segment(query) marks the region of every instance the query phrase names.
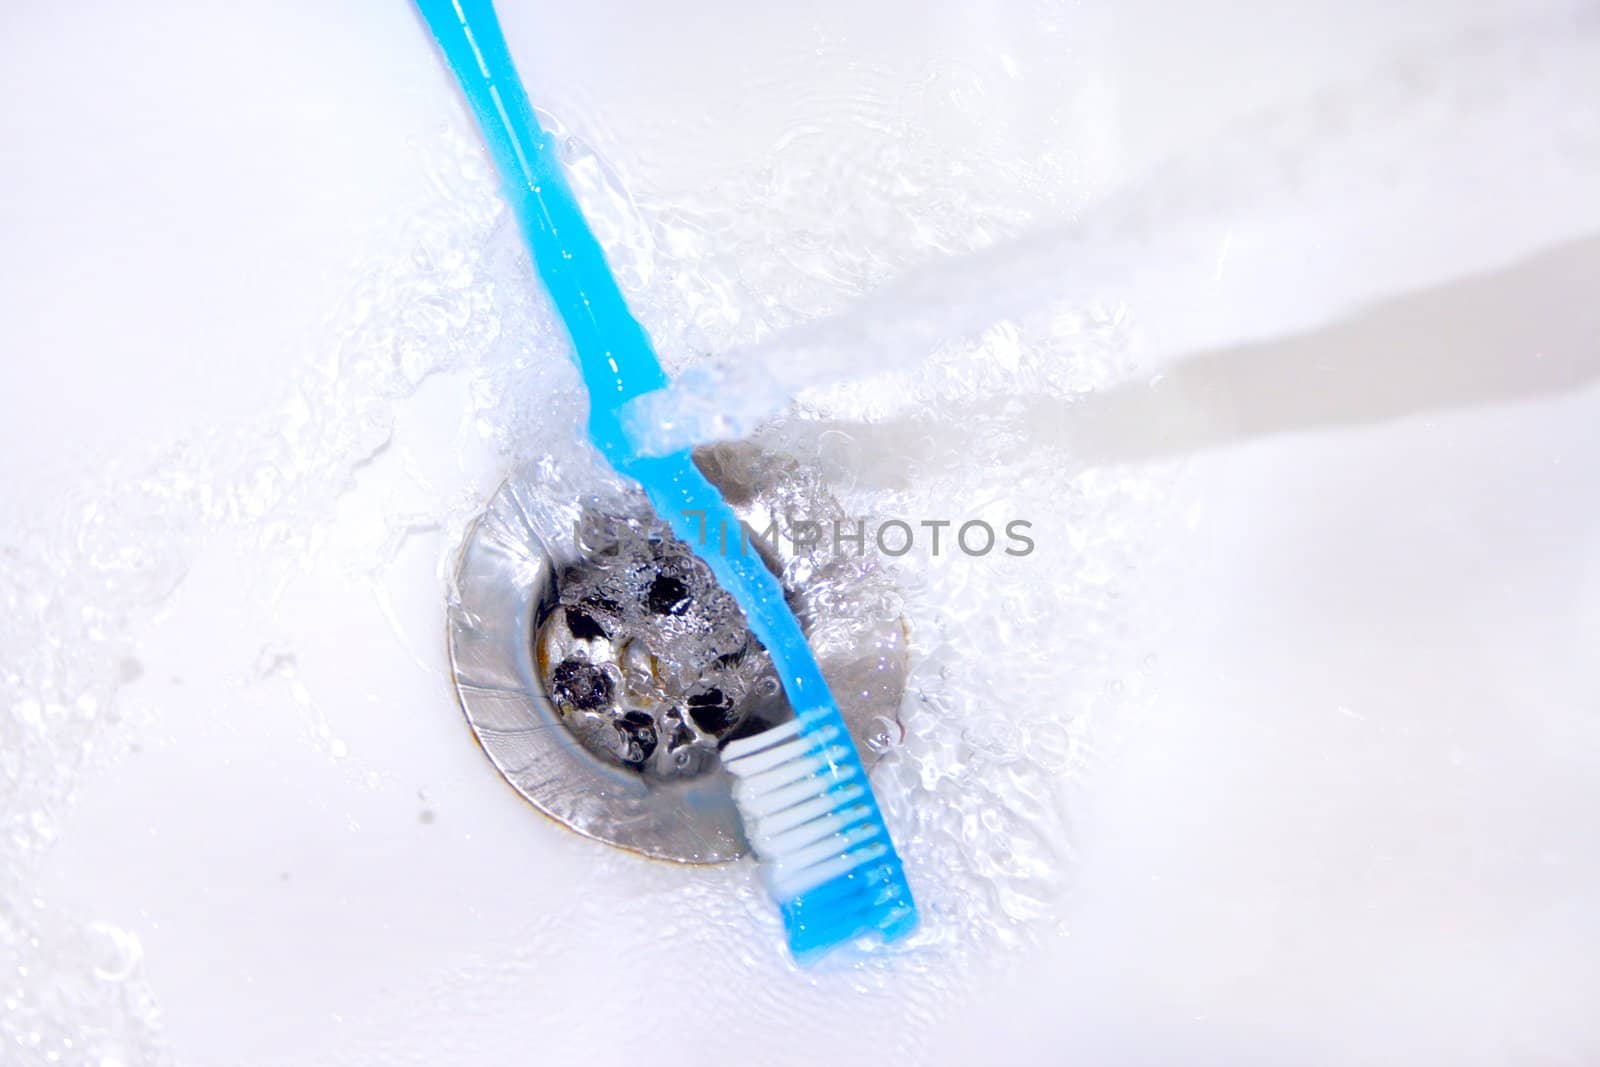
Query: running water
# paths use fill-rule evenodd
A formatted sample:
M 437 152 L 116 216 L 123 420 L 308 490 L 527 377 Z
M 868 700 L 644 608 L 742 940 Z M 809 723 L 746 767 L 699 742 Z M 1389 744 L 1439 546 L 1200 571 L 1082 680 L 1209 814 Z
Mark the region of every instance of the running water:
M 1137 187 L 1090 207 L 1083 217 L 966 256 L 945 258 L 902 275 L 841 313 L 795 327 L 681 373 L 668 388 L 637 397 L 623 409 L 624 426 L 640 453 L 656 456 L 708 441 L 745 437 L 807 388 L 913 368 L 947 342 L 967 339 L 998 322 L 1038 313 L 1057 303 L 1132 307 L 1141 323 L 1142 352 L 1154 360 L 1311 328 L 1369 300 L 1503 264 L 1568 234 L 1600 229 L 1600 200 L 1580 192 L 1600 185 L 1600 69 L 1591 61 L 1600 17 L 1506 35 L 1477 35 L 1446 61 L 1397 63 L 1385 76 L 1320 101 L 1309 117 L 1267 118 L 1156 171 Z M 1497 218 L 1483 218 L 1474 205 L 1501 204 Z M 1486 168 L 1482 161 L 1498 157 L 1527 164 Z M 1429 153 L 1406 150 L 1419 142 L 1439 146 Z M 1462 218 L 1478 219 L 1470 234 L 1460 231 Z

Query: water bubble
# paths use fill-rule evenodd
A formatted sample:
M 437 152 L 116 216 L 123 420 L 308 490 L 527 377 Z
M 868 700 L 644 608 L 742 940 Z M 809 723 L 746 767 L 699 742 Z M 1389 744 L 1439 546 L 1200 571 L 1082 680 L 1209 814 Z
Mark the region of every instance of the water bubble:
M 142 954 L 142 948 L 136 936 L 110 923 L 98 921 L 87 926 L 85 933 L 93 959 L 92 969 L 95 977 L 111 982 L 124 982 L 138 969 Z
M 899 722 L 886 716 L 875 716 L 870 722 L 867 743 L 873 751 L 881 755 L 890 752 L 901 744 L 905 738 L 905 730 Z

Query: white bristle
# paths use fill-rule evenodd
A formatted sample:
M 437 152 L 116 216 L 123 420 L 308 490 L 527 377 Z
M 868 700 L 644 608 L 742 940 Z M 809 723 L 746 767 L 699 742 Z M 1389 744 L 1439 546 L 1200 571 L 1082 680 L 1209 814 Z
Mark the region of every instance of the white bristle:
M 764 841 L 757 845 L 758 850 L 770 855 L 780 856 L 823 839 L 848 828 L 858 822 L 871 816 L 872 810 L 868 805 L 856 805 L 812 820 L 794 829 L 775 835 L 763 835 Z
M 772 892 L 778 899 L 791 899 L 866 864 L 888 855 L 889 846 L 882 842 L 874 842 L 868 846 L 827 861 L 804 868 L 796 868 L 777 863 L 770 872 Z
M 865 791 L 863 786 L 853 783 L 764 818 L 759 828 L 760 833 L 768 836 L 777 835 L 816 819 L 861 797 Z M 753 837 L 752 842 L 760 845 Z
M 730 758 L 724 751 L 724 762 L 730 773 L 740 778 L 753 776 L 812 750 L 815 746 L 810 737 L 798 737 L 757 752 Z
M 728 742 L 722 749 L 722 756 L 725 762 L 739 760 L 794 736 L 798 733 L 802 725 L 802 719 L 796 718 L 753 735 Z
M 743 777 L 753 775 L 780 765 L 837 737 L 840 730 L 830 726 L 809 735 L 745 755 L 729 757 L 724 751 L 724 759 L 731 773 Z
M 807 726 L 826 713 L 826 709 L 812 709 L 797 715 L 794 719 L 765 730 L 760 733 L 729 742 L 721 749 L 724 761 L 737 760 L 766 749 L 797 734 Z
M 838 769 L 833 775 L 809 778 L 766 792 L 751 788 L 748 780 L 736 782 L 733 789 L 734 798 L 747 818 L 751 817 L 762 818 L 782 811 L 817 796 L 819 792 L 835 784 L 848 781 L 856 776 L 856 769 L 850 765 Z
M 745 778 L 742 783 L 749 791 L 765 794 L 796 781 L 811 777 L 828 767 L 833 766 L 848 755 L 848 751 L 839 745 L 833 745 L 819 751 L 807 750 L 786 762 Z
M 827 840 L 797 849 L 787 854 L 775 857 L 775 877 L 785 877 L 828 860 L 882 833 L 883 827 L 875 822 L 857 827 L 839 835 L 839 840 Z
M 758 855 L 769 863 L 767 876 L 773 891 L 780 899 L 790 899 L 890 853 L 883 831 L 864 782 L 856 781 L 860 765 L 851 759 L 841 729 L 829 723 L 808 734 L 804 726 L 815 717 L 803 716 L 782 725 L 723 747 L 724 765 L 735 780 L 732 792 L 745 820 L 747 834 Z

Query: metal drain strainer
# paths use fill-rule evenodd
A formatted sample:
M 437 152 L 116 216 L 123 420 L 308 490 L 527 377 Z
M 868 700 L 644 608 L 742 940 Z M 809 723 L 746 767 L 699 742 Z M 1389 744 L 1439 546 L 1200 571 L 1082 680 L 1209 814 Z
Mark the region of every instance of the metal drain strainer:
M 487 755 L 511 785 L 541 811 L 581 834 L 654 857 L 692 863 L 724 862 L 745 854 L 746 843 L 716 751 L 722 742 L 783 720 L 791 714 L 765 651 L 749 633 L 739 608 L 712 580 L 708 568 L 637 504 L 581 505 L 546 499 L 541 485 L 513 478 L 501 487 L 462 545 L 449 617 L 449 641 L 455 685 L 466 717 Z M 868 762 L 883 733 L 896 731 L 907 666 L 903 624 L 898 616 L 850 615 L 839 590 L 884 580 L 863 561 L 827 557 L 787 536 L 800 508 L 841 512 L 793 463 L 746 445 L 721 445 L 696 452 L 696 461 L 750 528 L 764 532 L 777 520 L 780 537 L 749 543 L 778 575 L 807 630 L 827 632 L 817 656 Z

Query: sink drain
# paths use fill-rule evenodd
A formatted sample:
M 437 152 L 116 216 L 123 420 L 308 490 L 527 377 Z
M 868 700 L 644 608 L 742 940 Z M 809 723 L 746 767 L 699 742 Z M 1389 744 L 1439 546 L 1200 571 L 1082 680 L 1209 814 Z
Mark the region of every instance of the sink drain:
M 581 834 L 658 858 L 695 863 L 723 862 L 743 855 L 747 847 L 717 751 L 724 742 L 784 720 L 792 715 L 767 653 L 748 630 L 742 612 L 698 558 L 636 502 L 550 503 L 537 484 L 513 478 L 501 487 L 466 539 L 460 555 L 449 614 L 449 644 L 455 685 L 465 716 L 493 765 L 536 808 Z M 781 535 L 794 514 L 840 510 L 795 464 L 742 443 L 698 450 L 695 461 L 751 529 L 765 530 L 777 521 L 780 537 L 750 544 L 774 570 L 815 645 L 820 664 L 869 763 L 884 734 L 896 734 L 907 666 L 903 624 L 897 613 L 851 612 L 847 590 L 859 588 L 881 603 L 883 576 L 862 560 L 817 559 L 814 549 Z
M 583 558 L 554 572 L 547 603 L 536 615 L 534 649 L 539 679 L 564 724 L 592 754 L 655 779 L 688 778 L 711 772 L 718 765 L 717 746 L 735 734 L 772 725 L 789 715 L 770 659 L 745 626 L 738 605 L 716 583 L 707 566 L 677 539 L 632 520 L 586 513 Z

